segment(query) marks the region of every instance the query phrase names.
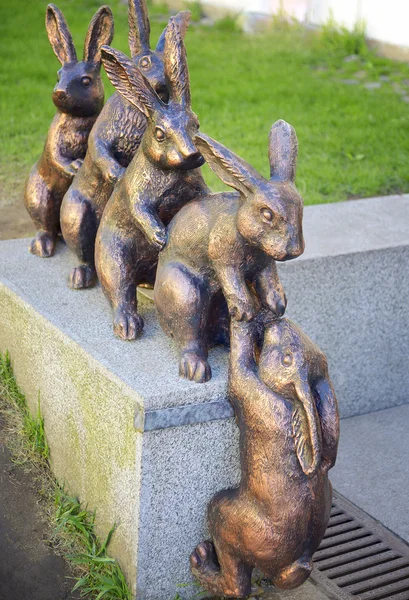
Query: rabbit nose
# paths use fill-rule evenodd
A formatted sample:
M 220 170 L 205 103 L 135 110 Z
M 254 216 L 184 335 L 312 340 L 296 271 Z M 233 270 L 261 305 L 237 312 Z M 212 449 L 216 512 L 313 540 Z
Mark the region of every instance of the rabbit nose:
M 67 99 L 67 95 L 66 91 L 56 89 L 58 90 L 54 90 L 54 97 L 58 100 L 63 101 Z
M 197 151 L 193 152 L 187 153 L 183 153 L 183 160 L 185 165 L 192 169 L 201 167 L 204 163 L 205 161 L 202 155 Z
M 189 160 L 190 164 L 191 164 L 196 168 L 201 167 L 205 162 L 204 158 L 203 157 L 200 153 L 201 152 L 197 152 L 191 155 L 190 154 Z
M 296 258 L 303 254 L 305 247 L 305 243 L 303 237 L 296 239 L 294 242 L 290 243 L 287 249 L 287 254 L 289 259 L 294 258 Z

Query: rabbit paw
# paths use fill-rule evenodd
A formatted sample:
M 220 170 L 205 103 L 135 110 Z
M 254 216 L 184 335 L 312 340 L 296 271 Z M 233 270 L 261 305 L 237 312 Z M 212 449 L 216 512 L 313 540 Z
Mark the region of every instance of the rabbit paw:
M 56 238 L 52 234 L 42 231 L 43 232 L 38 232 L 36 236 L 32 241 L 29 247 L 30 252 L 35 255 L 45 258 L 52 257 L 54 253 L 56 242 Z
M 129 340 L 127 341 L 135 340 L 142 332 L 144 325 L 143 319 L 138 314 L 135 309 L 129 309 L 119 308 L 115 311 L 114 320 L 114 332 L 116 336 L 124 340 Z
M 182 354 L 179 367 L 179 375 L 184 378 L 197 383 L 205 383 L 211 379 L 211 367 L 206 359 L 195 352 L 187 351 Z
M 218 565 L 218 561 L 213 543 L 209 540 L 201 542 L 192 553 L 190 557 L 190 564 L 192 572 L 198 579 L 203 586 L 213 592 L 212 585 L 214 578 L 220 574 L 220 568 Z
M 232 318 L 236 321 L 242 321 L 249 322 L 256 316 L 257 312 L 256 307 L 254 303 L 250 298 L 246 299 L 235 297 L 230 297 L 228 300 L 229 313 Z
M 192 553 L 190 557 L 190 565 L 192 573 L 198 580 L 203 587 L 213 595 L 220 597 L 240 598 L 247 597 L 251 590 L 251 579 L 238 579 L 236 573 L 222 573 L 220 567 L 213 541 L 208 540 L 200 543 Z
M 122 177 L 125 172 L 126 169 L 119 165 L 120 164 L 115 163 L 115 167 L 113 164 L 105 173 L 105 178 L 110 184 L 115 185 Z
M 69 277 L 68 282 L 69 287 L 73 289 L 84 289 L 89 288 L 94 286 L 96 282 L 96 272 L 94 268 L 88 265 L 80 265 L 72 270 Z
M 264 306 L 278 317 L 282 317 L 284 315 L 287 305 L 287 299 L 284 293 L 280 293 L 273 289 L 271 289 L 267 295 L 267 296 L 263 301 Z
M 161 251 L 163 249 L 167 241 L 167 232 L 165 227 L 159 228 L 152 230 L 151 234 L 149 237 L 150 242 L 157 248 Z
M 78 171 L 81 167 L 83 163 L 83 159 L 81 159 L 79 158 L 72 162 L 70 166 L 70 169 L 74 174 L 78 172 Z

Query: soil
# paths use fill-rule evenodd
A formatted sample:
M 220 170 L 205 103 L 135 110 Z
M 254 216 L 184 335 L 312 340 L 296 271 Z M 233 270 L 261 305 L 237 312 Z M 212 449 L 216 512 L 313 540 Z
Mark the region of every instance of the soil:
M 39 499 L 32 475 L 13 464 L 9 451 L 2 443 L 0 422 L 0 600 L 75 600 L 80 598 L 79 593 L 70 593 L 74 584 L 68 563 L 60 556 L 56 554 L 47 542 L 50 535 L 50 526 L 38 503 Z
M 35 232 L 35 228 L 27 212 L 21 198 L 20 201 L 15 201 L 9 204 L 3 205 L 0 202 L 0 240 L 19 238 L 32 237 Z

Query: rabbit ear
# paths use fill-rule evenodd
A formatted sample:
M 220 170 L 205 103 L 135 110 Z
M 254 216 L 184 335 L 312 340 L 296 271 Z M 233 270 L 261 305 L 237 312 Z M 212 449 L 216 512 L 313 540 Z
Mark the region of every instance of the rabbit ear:
M 164 66 L 165 74 L 169 84 L 170 101 L 189 107 L 191 103 L 191 98 L 189 74 L 185 47 L 178 22 L 175 17 L 171 17 L 167 29 L 165 38 L 164 59 Z
M 292 430 L 297 456 L 304 474 L 311 475 L 315 473 L 321 461 L 322 449 L 322 434 L 315 399 L 311 389 L 307 382 L 301 381 L 295 384 L 297 398 L 292 416 Z
M 128 0 L 128 14 L 129 32 L 128 39 L 132 57 L 144 52 L 148 52 L 150 49 L 150 25 L 146 0 Z
M 58 7 L 53 4 L 48 4 L 46 11 L 46 27 L 49 40 L 54 52 L 61 64 L 72 62 L 77 62 L 77 57 L 76 52 L 70 31 L 69 31 L 67 23 L 63 14 Z
M 114 32 L 114 24 L 112 10 L 107 6 L 102 6 L 95 14 L 90 23 L 85 41 L 84 50 L 84 61 L 96 63 L 100 63 L 101 59 L 101 46 L 111 43 Z
M 182 39 L 184 39 L 190 23 L 191 17 L 191 11 L 182 11 L 173 16 L 179 26 L 180 32 Z M 164 52 L 166 35 L 167 31 L 167 26 L 162 33 L 157 44 L 156 48 L 156 52 L 160 53 Z
M 227 185 L 235 189 L 247 197 L 255 192 L 257 188 L 264 179 L 257 171 L 242 159 L 218 142 L 203 134 L 196 134 L 194 141 L 195 144 L 211 168 L 220 179 Z
M 111 82 L 118 91 L 130 102 L 148 118 L 157 110 L 161 110 L 163 104 L 148 81 L 132 61 L 123 53 L 108 46 L 102 46 L 102 60 L 107 74 Z
M 286 182 L 294 182 L 296 173 L 296 164 L 298 152 L 298 142 L 296 133 L 293 127 L 283 120 L 278 120 L 272 127 L 269 136 L 269 157 L 271 172 L 271 179 L 275 181 Z

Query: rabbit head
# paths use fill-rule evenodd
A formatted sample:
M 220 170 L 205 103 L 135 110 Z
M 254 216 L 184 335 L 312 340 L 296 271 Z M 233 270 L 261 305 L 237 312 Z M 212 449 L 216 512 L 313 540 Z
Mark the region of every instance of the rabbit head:
M 268 181 L 246 162 L 218 142 L 203 134 L 198 134 L 195 139 L 195 143 L 209 165 L 219 178 L 226 184 L 240 192 L 242 201 L 237 216 L 237 226 L 240 233 L 247 241 L 256 246 L 277 261 L 283 261 L 298 257 L 304 250 L 304 243 L 302 227 L 303 201 L 295 187 L 295 166 L 298 148 L 297 139 L 294 129 L 283 120 L 275 122 L 270 132 L 270 141 L 269 152 L 271 171 L 271 177 Z
M 193 143 L 192 139 L 199 129 L 199 122 L 197 117 L 191 110 L 190 86 L 186 53 L 178 23 L 175 18 L 171 18 L 166 33 L 164 52 L 164 66 L 170 101 L 166 104 L 162 101 L 140 69 L 122 53 L 108 47 L 103 47 L 102 52 L 104 67 L 112 83 L 123 96 L 145 115 L 148 121 L 147 129 L 141 144 L 144 153 L 150 161 L 165 170 L 169 169 L 188 170 L 200 167 L 204 163 L 204 159 Z
M 101 45 L 112 42 L 114 27 L 112 12 L 108 6 L 102 6 L 93 17 L 89 26 L 84 45 L 84 56 L 82 61 L 78 61 L 71 34 L 63 14 L 54 4 L 48 4 L 46 14 L 46 27 L 50 43 L 56 55 L 62 66 L 58 73 L 58 80 L 53 92 L 53 101 L 56 107 L 62 112 L 78 116 L 86 117 L 98 114 L 103 106 L 104 96 L 103 82 L 100 75 L 101 59 Z
M 264 339 L 259 360 L 259 375 L 264 384 L 275 392 L 289 399 L 294 403 L 292 422 L 292 433 L 295 442 L 297 455 L 303 470 L 307 475 L 313 475 L 320 463 L 322 447 L 321 430 L 314 392 L 312 388 L 311 366 L 317 356 L 322 354 L 318 347 L 293 323 L 286 318 L 270 320 L 266 325 L 264 333 Z
M 150 25 L 146 0 L 129 0 L 128 5 L 129 38 L 129 45 L 133 62 L 139 67 L 141 71 L 164 102 L 168 102 L 169 97 L 164 70 L 164 61 L 163 57 L 167 28 L 167 26 L 163 32 L 154 51 L 150 46 Z M 190 11 L 182 11 L 173 18 L 178 22 L 182 37 L 184 37 L 188 28 L 191 15 Z

